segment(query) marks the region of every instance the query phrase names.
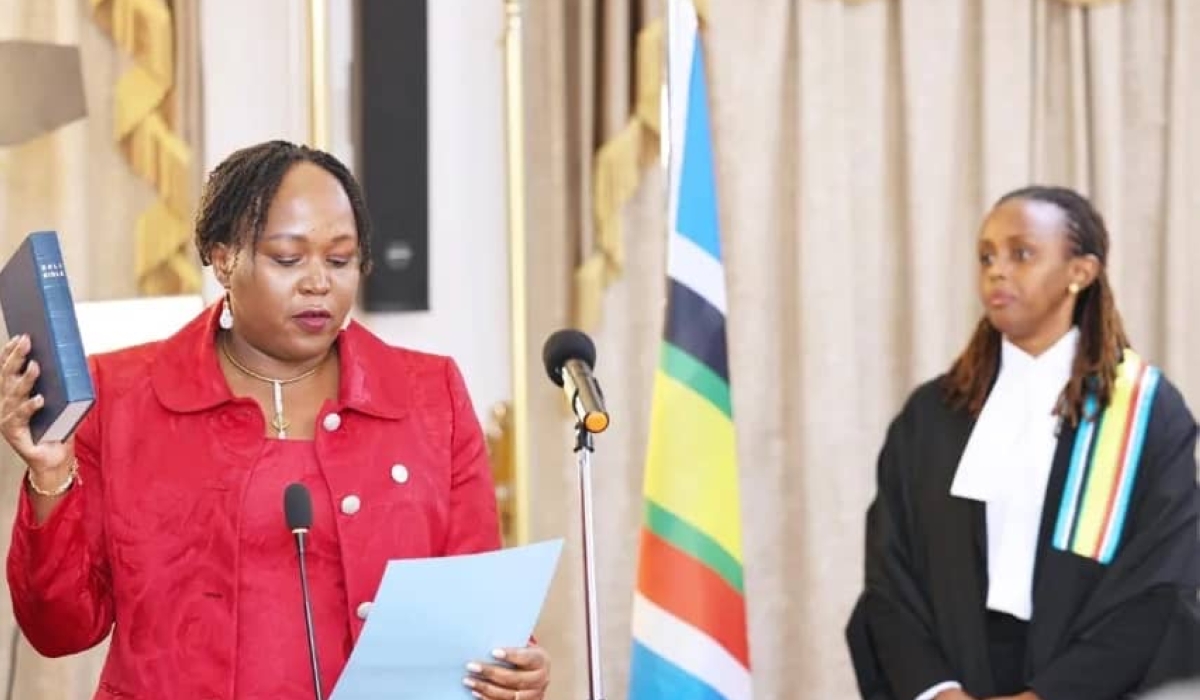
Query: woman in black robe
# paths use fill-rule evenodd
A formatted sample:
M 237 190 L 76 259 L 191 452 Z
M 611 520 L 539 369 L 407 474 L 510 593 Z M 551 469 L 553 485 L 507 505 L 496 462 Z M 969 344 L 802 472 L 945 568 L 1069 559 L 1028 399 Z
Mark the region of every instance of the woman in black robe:
M 1200 676 L 1200 494 L 1195 457 L 1197 425 L 1176 387 L 1130 348 L 1105 271 L 1110 240 L 1101 217 L 1083 196 L 1061 187 L 1030 187 L 1002 196 L 986 218 L 979 237 L 979 288 L 986 312 L 966 349 L 946 374 L 916 389 L 890 426 L 877 465 L 877 494 L 867 513 L 865 586 L 846 631 L 860 692 L 865 700 L 1119 700 L 1178 678 Z

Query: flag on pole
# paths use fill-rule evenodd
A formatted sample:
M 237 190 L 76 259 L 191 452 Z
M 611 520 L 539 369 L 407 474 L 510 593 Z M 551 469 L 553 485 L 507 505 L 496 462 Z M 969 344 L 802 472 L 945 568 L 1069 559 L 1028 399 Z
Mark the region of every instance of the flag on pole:
M 633 610 L 629 700 L 750 700 L 752 694 L 743 577 L 739 485 L 726 344 L 726 294 L 719 231 L 704 57 L 692 0 L 670 0 L 668 32 L 669 217 L 666 314 L 659 362 L 654 381 L 650 434 L 644 481 L 644 508 Z

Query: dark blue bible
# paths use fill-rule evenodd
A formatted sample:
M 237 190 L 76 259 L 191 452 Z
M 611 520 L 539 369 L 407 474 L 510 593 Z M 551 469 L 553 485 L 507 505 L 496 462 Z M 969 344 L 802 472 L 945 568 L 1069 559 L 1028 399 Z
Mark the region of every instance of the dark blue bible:
M 35 443 L 66 440 L 94 404 L 95 395 L 57 234 L 53 230 L 30 233 L 0 271 L 0 306 L 9 338 L 26 333 L 31 339 L 30 359 L 35 360 L 41 369 L 32 394 L 41 394 L 46 402 L 30 419 L 31 434 Z

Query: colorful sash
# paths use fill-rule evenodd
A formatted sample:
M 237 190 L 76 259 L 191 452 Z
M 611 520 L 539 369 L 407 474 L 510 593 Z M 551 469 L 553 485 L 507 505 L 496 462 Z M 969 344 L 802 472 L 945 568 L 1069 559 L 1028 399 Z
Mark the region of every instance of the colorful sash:
M 1143 448 L 1150 410 L 1160 377 L 1159 370 L 1147 364 L 1134 352 L 1126 350 L 1118 371 L 1110 405 L 1097 417 L 1095 396 L 1087 396 L 1084 415 L 1089 417 L 1081 421 L 1075 439 L 1053 538 L 1053 546 L 1059 550 L 1072 552 L 1107 565 L 1113 560 L 1120 542 Z

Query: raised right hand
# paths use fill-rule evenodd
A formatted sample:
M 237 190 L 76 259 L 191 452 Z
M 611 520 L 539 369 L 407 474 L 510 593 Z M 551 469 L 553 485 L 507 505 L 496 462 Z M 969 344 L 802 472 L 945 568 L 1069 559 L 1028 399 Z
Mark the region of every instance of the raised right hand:
M 30 361 L 24 371 L 21 371 L 31 347 L 29 336 L 21 335 L 11 339 L 4 345 L 0 360 L 0 433 L 28 466 L 34 478 L 44 483 L 60 483 L 69 468 L 72 448 L 69 442 L 56 442 L 46 441 L 39 444 L 34 444 L 29 426 L 31 416 L 42 407 L 44 400 L 41 395 L 29 396 L 40 372 L 36 362 Z

